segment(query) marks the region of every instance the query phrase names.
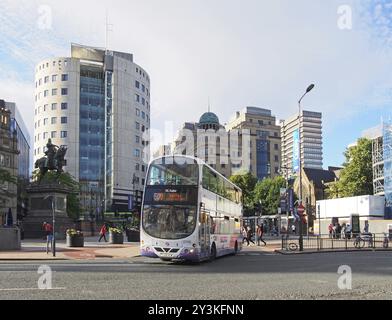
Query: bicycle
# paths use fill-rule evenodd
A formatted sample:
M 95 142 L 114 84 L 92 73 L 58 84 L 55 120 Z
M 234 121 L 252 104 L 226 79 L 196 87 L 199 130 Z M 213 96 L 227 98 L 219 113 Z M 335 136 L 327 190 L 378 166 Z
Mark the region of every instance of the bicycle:
M 371 247 L 372 247 L 373 243 L 372 242 L 372 236 L 366 235 L 363 238 L 361 235 L 357 235 L 354 241 L 354 247 L 357 249 L 362 249 L 364 248 L 366 243 L 368 243 L 368 246 Z

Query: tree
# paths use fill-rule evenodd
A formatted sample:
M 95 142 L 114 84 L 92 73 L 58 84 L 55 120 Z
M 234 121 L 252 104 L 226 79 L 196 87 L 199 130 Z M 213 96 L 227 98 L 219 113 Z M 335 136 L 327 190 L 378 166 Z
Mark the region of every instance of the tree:
M 80 212 L 80 203 L 79 198 L 80 184 L 68 173 L 64 172 L 60 174 L 51 171 L 45 174 L 42 178 L 39 170 L 33 171 L 33 180 L 41 182 L 39 183 L 58 183 L 67 187 L 71 189 L 71 193 L 67 195 L 67 211 L 68 217 L 75 220 L 79 218 Z
M 372 157 L 372 142 L 364 138 L 358 140 L 357 146 L 349 147 L 344 154 L 346 158 L 346 161 L 343 165 L 343 170 L 341 171 L 340 178 L 337 182 L 332 183 L 327 191 L 330 198 L 352 197 L 366 195 L 373 195 L 373 180 Z
M 16 196 L 8 190 L 7 185 L 10 184 L 17 185 L 18 181 L 17 177 L 13 176 L 8 170 L 1 168 L 0 169 L 0 186 L 5 184 L 6 186 L 6 188 L 0 188 L 0 199 L 2 200 L 6 200 L 10 197 Z
M 242 189 L 243 197 L 243 201 L 244 211 L 245 215 L 253 215 L 254 207 L 255 207 L 254 198 L 254 190 L 258 180 L 257 177 L 253 176 L 249 171 L 248 173 L 242 174 L 238 174 L 231 177 L 230 176 L 230 181 L 237 185 L 238 187 Z
M 257 183 L 254 192 L 254 203 L 261 203 L 261 207 L 263 215 L 271 215 L 276 214 L 278 209 L 280 205 L 280 189 L 286 187 L 286 182 L 284 178 L 279 176 L 272 179 L 271 178 L 265 179 Z
M 13 176 L 9 171 L 2 168 L 0 168 L 0 184 L 2 184 L 6 182 L 9 183 L 13 184 L 17 184 L 17 177 Z

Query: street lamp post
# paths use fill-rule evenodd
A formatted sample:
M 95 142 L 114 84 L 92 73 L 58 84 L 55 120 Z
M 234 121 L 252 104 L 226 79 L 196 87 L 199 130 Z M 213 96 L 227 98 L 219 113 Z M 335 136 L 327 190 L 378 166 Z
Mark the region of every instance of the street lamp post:
M 299 198 L 298 207 L 302 206 L 302 200 L 303 195 L 302 190 L 302 155 L 301 128 L 301 103 L 303 99 L 308 93 L 314 89 L 315 85 L 311 84 L 301 98 L 299 99 L 298 104 L 299 111 L 298 115 L 299 137 L 299 185 L 300 183 L 299 190 Z M 299 228 L 300 236 L 299 241 L 300 247 L 300 251 L 303 251 L 303 223 L 302 219 L 300 219 Z

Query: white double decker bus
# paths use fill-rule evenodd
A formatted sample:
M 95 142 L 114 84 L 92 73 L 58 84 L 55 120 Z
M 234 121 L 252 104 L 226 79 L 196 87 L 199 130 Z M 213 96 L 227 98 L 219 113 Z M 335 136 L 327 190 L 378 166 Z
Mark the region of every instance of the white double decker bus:
M 199 159 L 186 156 L 177 155 L 163 157 L 153 160 L 149 165 L 142 208 L 141 231 L 141 255 L 146 257 L 159 258 L 166 261 L 177 260 L 200 262 L 206 260 L 212 260 L 219 256 L 236 253 L 242 249 L 241 225 L 242 221 L 242 191 L 237 186 Z

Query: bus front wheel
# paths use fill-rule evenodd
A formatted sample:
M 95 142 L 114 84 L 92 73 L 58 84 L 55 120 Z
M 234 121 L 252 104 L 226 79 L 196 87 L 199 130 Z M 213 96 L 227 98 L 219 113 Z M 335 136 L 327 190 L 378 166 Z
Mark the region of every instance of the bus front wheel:
M 210 261 L 214 261 L 216 258 L 217 253 L 216 251 L 216 247 L 215 242 L 213 245 L 212 243 L 210 254 Z
M 238 251 L 238 243 L 236 240 L 234 250 L 234 255 L 237 255 Z

